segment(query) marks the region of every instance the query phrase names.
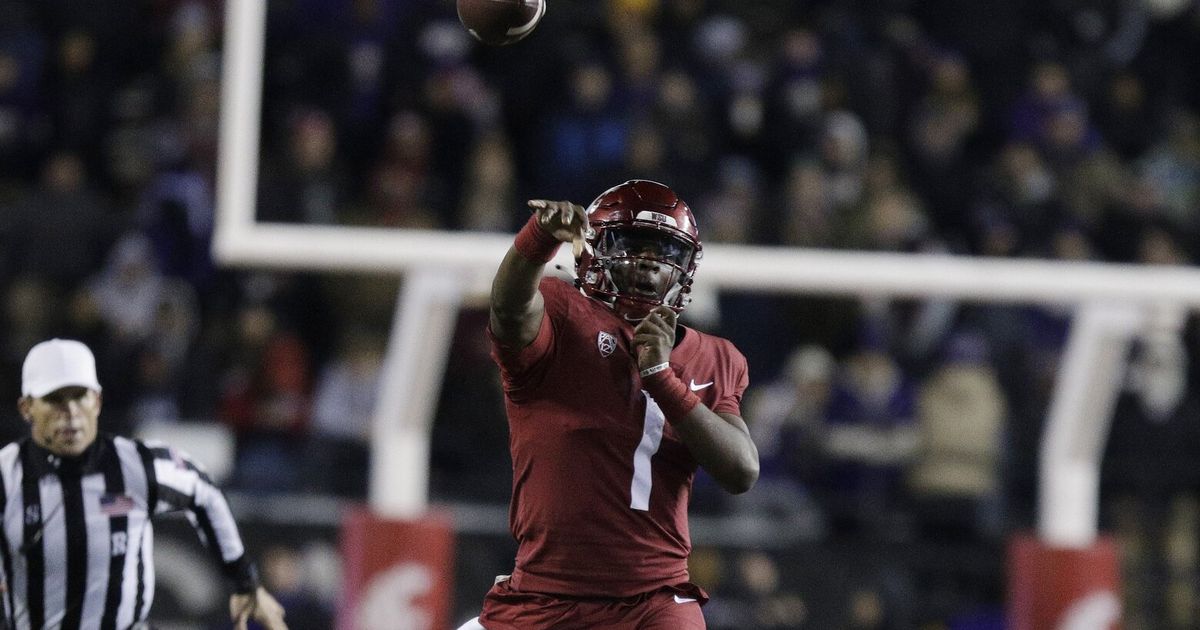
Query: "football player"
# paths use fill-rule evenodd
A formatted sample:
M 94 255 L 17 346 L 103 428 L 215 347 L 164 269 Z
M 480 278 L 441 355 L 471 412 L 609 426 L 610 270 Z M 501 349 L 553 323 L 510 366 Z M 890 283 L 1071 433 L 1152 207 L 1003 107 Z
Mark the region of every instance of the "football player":
M 748 381 L 746 359 L 729 341 L 677 324 L 676 317 L 686 307 L 702 247 L 692 210 L 667 185 L 635 179 L 604 192 L 585 209 L 567 201 L 530 200 L 534 212 L 501 263 L 492 287 L 488 333 L 502 375 L 514 472 L 509 526 L 519 545 L 513 574 L 499 577 L 486 596 L 481 616 L 462 627 L 510 630 L 587 628 L 696 630 L 705 628 L 700 606 L 708 599 L 703 590 L 690 582 L 686 564 L 691 548 L 686 513 L 696 467 L 701 465 L 727 492 L 746 493 L 758 478 L 758 454 L 739 409 Z M 573 284 L 541 274 L 563 242 L 574 243 L 577 278 Z

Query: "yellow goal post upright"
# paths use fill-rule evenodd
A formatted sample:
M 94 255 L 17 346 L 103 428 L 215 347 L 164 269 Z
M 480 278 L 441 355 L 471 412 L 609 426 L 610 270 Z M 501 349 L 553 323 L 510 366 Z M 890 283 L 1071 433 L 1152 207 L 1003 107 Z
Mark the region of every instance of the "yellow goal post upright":
M 1179 331 L 1189 312 L 1200 308 L 1200 270 L 1181 267 L 996 259 L 944 255 L 850 252 L 709 243 L 696 289 L 710 292 L 731 289 L 781 293 L 910 298 L 949 298 L 965 301 L 1070 305 L 1075 311 L 1041 443 L 1037 536 L 1046 545 L 1070 549 L 1089 547 L 1097 537 L 1100 462 L 1130 342 L 1141 334 Z M 384 364 L 381 390 L 374 414 L 373 449 L 369 504 L 379 516 L 399 518 L 418 516 L 427 508 L 430 429 L 457 313 L 464 305 L 484 299 L 491 277 L 513 237 L 507 234 L 257 223 L 255 216 L 266 5 L 263 0 L 232 0 L 227 4 L 222 86 L 214 259 L 223 266 L 292 270 L 397 274 L 403 276 Z M 573 265 L 567 247 L 550 264 Z

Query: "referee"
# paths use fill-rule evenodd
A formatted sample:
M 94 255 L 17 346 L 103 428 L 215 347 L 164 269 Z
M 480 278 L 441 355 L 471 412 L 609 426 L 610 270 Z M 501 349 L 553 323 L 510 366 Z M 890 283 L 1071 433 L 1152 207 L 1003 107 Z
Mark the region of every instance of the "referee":
M 124 630 L 145 628 L 154 593 L 154 577 L 152 516 L 182 509 L 234 588 L 229 601 L 231 617 L 239 630 L 252 618 L 269 630 L 286 630 L 282 606 L 259 584 L 256 570 L 247 555 L 226 500 L 204 471 L 184 454 L 167 446 L 97 432 L 102 399 L 92 351 L 78 341 L 54 339 L 34 345 L 24 361 L 19 412 L 31 426 L 31 436 L 0 449 L 0 550 L 4 576 L 3 607 L 6 626 L 15 630 Z

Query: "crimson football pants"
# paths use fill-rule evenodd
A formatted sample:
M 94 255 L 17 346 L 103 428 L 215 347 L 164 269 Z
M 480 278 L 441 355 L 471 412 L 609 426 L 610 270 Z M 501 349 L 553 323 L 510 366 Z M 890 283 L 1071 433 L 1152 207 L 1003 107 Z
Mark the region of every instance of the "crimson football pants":
M 703 592 L 691 585 L 664 589 L 625 598 L 568 598 L 538 593 L 522 592 L 513 588 L 507 579 L 494 585 L 487 595 L 479 621 L 486 630 L 706 630 L 699 599 L 704 597 Z

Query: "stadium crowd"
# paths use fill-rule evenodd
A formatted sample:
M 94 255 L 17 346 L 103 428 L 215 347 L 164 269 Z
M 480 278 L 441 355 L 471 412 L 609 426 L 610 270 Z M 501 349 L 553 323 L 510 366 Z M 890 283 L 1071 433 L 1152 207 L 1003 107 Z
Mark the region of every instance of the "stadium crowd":
M 259 221 L 512 232 L 524 221 L 529 197 L 587 201 L 613 183 L 636 176 L 667 182 L 692 204 L 706 242 L 1174 265 L 1193 265 L 1200 241 L 1200 6 L 1190 0 L 914 1 L 553 0 L 539 30 L 518 45 L 491 49 L 474 44 L 455 19 L 453 3 L 433 0 L 283 0 L 269 2 Z M 366 491 L 369 421 L 399 279 L 221 269 L 211 259 L 223 3 L 216 0 L 2 0 L 0 21 L 0 390 L 17 391 L 22 357 L 32 343 L 54 335 L 84 340 L 96 351 L 105 379 L 106 422 L 123 432 L 148 422 L 224 422 L 238 438 L 233 487 L 250 492 L 321 492 L 359 499 Z M 857 300 L 728 292 L 687 312 L 691 324 L 731 339 L 750 359 L 752 388 L 744 404 L 764 464 L 759 489 L 730 501 L 699 480 L 694 511 L 714 514 L 766 514 L 809 524 L 815 540 L 841 546 L 964 540 L 1002 558 L 1004 536 L 1032 524 L 1039 435 L 1071 313 L 1051 308 L 928 301 Z M 1200 624 L 1200 576 L 1197 572 L 1200 342 L 1190 318 L 1183 335 L 1148 336 L 1136 343 L 1104 463 L 1104 522 L 1123 542 L 1128 628 L 1191 628 Z M 467 311 L 461 318 L 446 377 L 475 391 L 441 400 L 433 436 L 433 499 L 503 503 L 510 487 L 497 373 L 487 356 L 484 312 Z M 1002 580 L 993 574 L 966 588 L 914 570 L 900 554 L 851 595 L 844 613 L 854 628 L 992 627 L 1001 608 Z M 797 617 L 821 618 L 799 589 L 780 593 L 781 556 L 745 551 L 728 556 L 698 549 L 694 571 L 713 573 L 712 627 L 794 627 Z M 11 406 L 0 406 L 5 442 L 26 430 Z

